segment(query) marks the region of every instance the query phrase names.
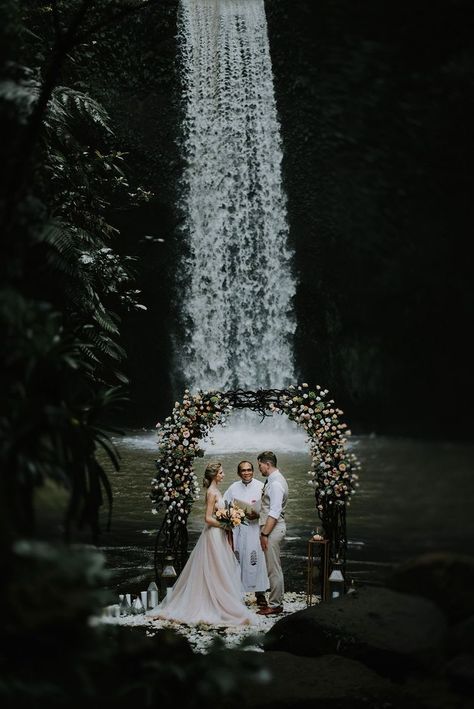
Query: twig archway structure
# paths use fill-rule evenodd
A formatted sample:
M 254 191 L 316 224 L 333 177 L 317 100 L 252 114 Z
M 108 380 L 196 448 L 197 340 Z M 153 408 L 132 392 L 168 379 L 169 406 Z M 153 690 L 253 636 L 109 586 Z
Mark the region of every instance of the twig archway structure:
M 312 388 L 306 383 L 285 388 L 250 391 L 240 389 L 225 391 L 199 391 L 193 394 L 186 390 L 182 401 L 175 403 L 172 413 L 157 427 L 159 434 L 159 452 L 155 463 L 157 472 L 151 483 L 151 496 L 154 514 L 164 510 L 164 516 L 155 541 L 155 572 L 157 577 L 165 556 L 171 554 L 180 572 L 186 560 L 188 541 L 187 521 L 194 501 L 198 498 L 200 489 L 193 465 L 195 457 L 202 457 L 205 453 L 199 444 L 216 425 L 224 423 L 233 410 L 248 409 L 261 414 L 262 418 L 276 413 L 283 414 L 303 428 L 307 434 L 311 458 L 311 468 L 308 472 L 309 483 L 314 490 L 316 511 L 321 521 L 325 537 L 330 540 L 330 553 L 332 558 L 338 557 L 341 562 L 345 561 L 347 544 L 346 531 L 346 509 L 358 483 L 359 462 L 354 454 L 346 450 L 347 439 L 351 434 L 347 426 L 340 418 L 343 413 L 328 396 L 329 391 L 318 386 Z

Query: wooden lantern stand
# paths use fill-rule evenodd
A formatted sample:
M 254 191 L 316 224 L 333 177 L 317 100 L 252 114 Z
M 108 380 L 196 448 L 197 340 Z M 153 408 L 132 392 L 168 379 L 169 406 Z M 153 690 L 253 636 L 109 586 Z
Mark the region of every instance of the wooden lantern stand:
M 315 567 L 319 568 L 320 590 L 321 602 L 328 601 L 330 597 L 329 581 L 330 553 L 330 540 L 326 539 L 318 540 L 308 539 L 307 564 L 307 583 L 306 600 L 307 606 L 313 606 L 314 584 L 314 573 Z

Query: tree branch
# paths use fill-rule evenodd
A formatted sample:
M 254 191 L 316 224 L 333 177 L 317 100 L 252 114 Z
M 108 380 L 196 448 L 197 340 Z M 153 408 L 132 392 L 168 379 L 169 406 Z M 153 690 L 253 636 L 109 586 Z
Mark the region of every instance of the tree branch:
M 55 41 L 58 42 L 61 40 L 62 35 L 61 22 L 60 13 L 57 0 L 52 0 L 53 23 L 55 32 Z

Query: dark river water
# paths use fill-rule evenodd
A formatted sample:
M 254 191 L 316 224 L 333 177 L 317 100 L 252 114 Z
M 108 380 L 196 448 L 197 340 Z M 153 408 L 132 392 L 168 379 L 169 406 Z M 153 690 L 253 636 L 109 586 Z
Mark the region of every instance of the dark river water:
M 351 438 L 350 446 L 362 463 L 360 486 L 347 513 L 348 541 L 347 575 L 362 583 L 380 583 L 395 565 L 424 552 L 444 550 L 472 554 L 474 546 L 474 518 L 472 514 L 474 495 L 474 446 L 460 443 L 419 441 L 410 439 L 368 436 Z M 109 467 L 114 496 L 112 530 L 102 532 L 100 545 L 112 573 L 110 588 L 120 592 L 139 592 L 154 579 L 153 548 L 160 517 L 151 513 L 149 486 L 154 473 L 154 460 L 156 456 L 156 437 L 154 432 L 131 432 L 116 442 L 122 458 L 122 468 L 117 474 Z M 318 524 L 313 489 L 308 484 L 309 457 L 299 439 L 295 445 L 285 445 L 288 450 L 280 452 L 284 441 L 271 442 L 278 455 L 278 465 L 288 480 L 290 496 L 287 512 L 287 537 L 282 553 L 287 591 L 305 590 L 307 539 Z M 237 463 L 245 457 L 255 462 L 257 452 L 266 447 L 266 438 L 246 451 L 238 438 L 231 441 L 231 453 L 219 445 L 195 462 L 199 482 L 208 460 L 221 460 L 225 471 L 222 491 L 235 480 Z M 189 523 L 191 549 L 203 526 L 203 498 L 195 502 Z M 50 494 L 47 503 L 50 512 L 60 503 Z

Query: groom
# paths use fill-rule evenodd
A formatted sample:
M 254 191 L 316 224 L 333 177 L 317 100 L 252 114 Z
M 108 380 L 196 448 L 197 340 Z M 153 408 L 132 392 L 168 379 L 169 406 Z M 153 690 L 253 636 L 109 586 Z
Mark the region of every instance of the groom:
M 260 473 L 267 479 L 262 492 L 261 508 L 259 521 L 260 525 L 260 539 L 261 547 L 265 555 L 270 586 L 269 604 L 267 608 L 261 608 L 257 613 L 264 615 L 280 614 L 283 610 L 284 580 L 280 556 L 280 546 L 286 534 L 285 511 L 288 499 L 288 486 L 286 480 L 277 468 L 277 459 L 273 451 L 264 451 L 257 456 Z

